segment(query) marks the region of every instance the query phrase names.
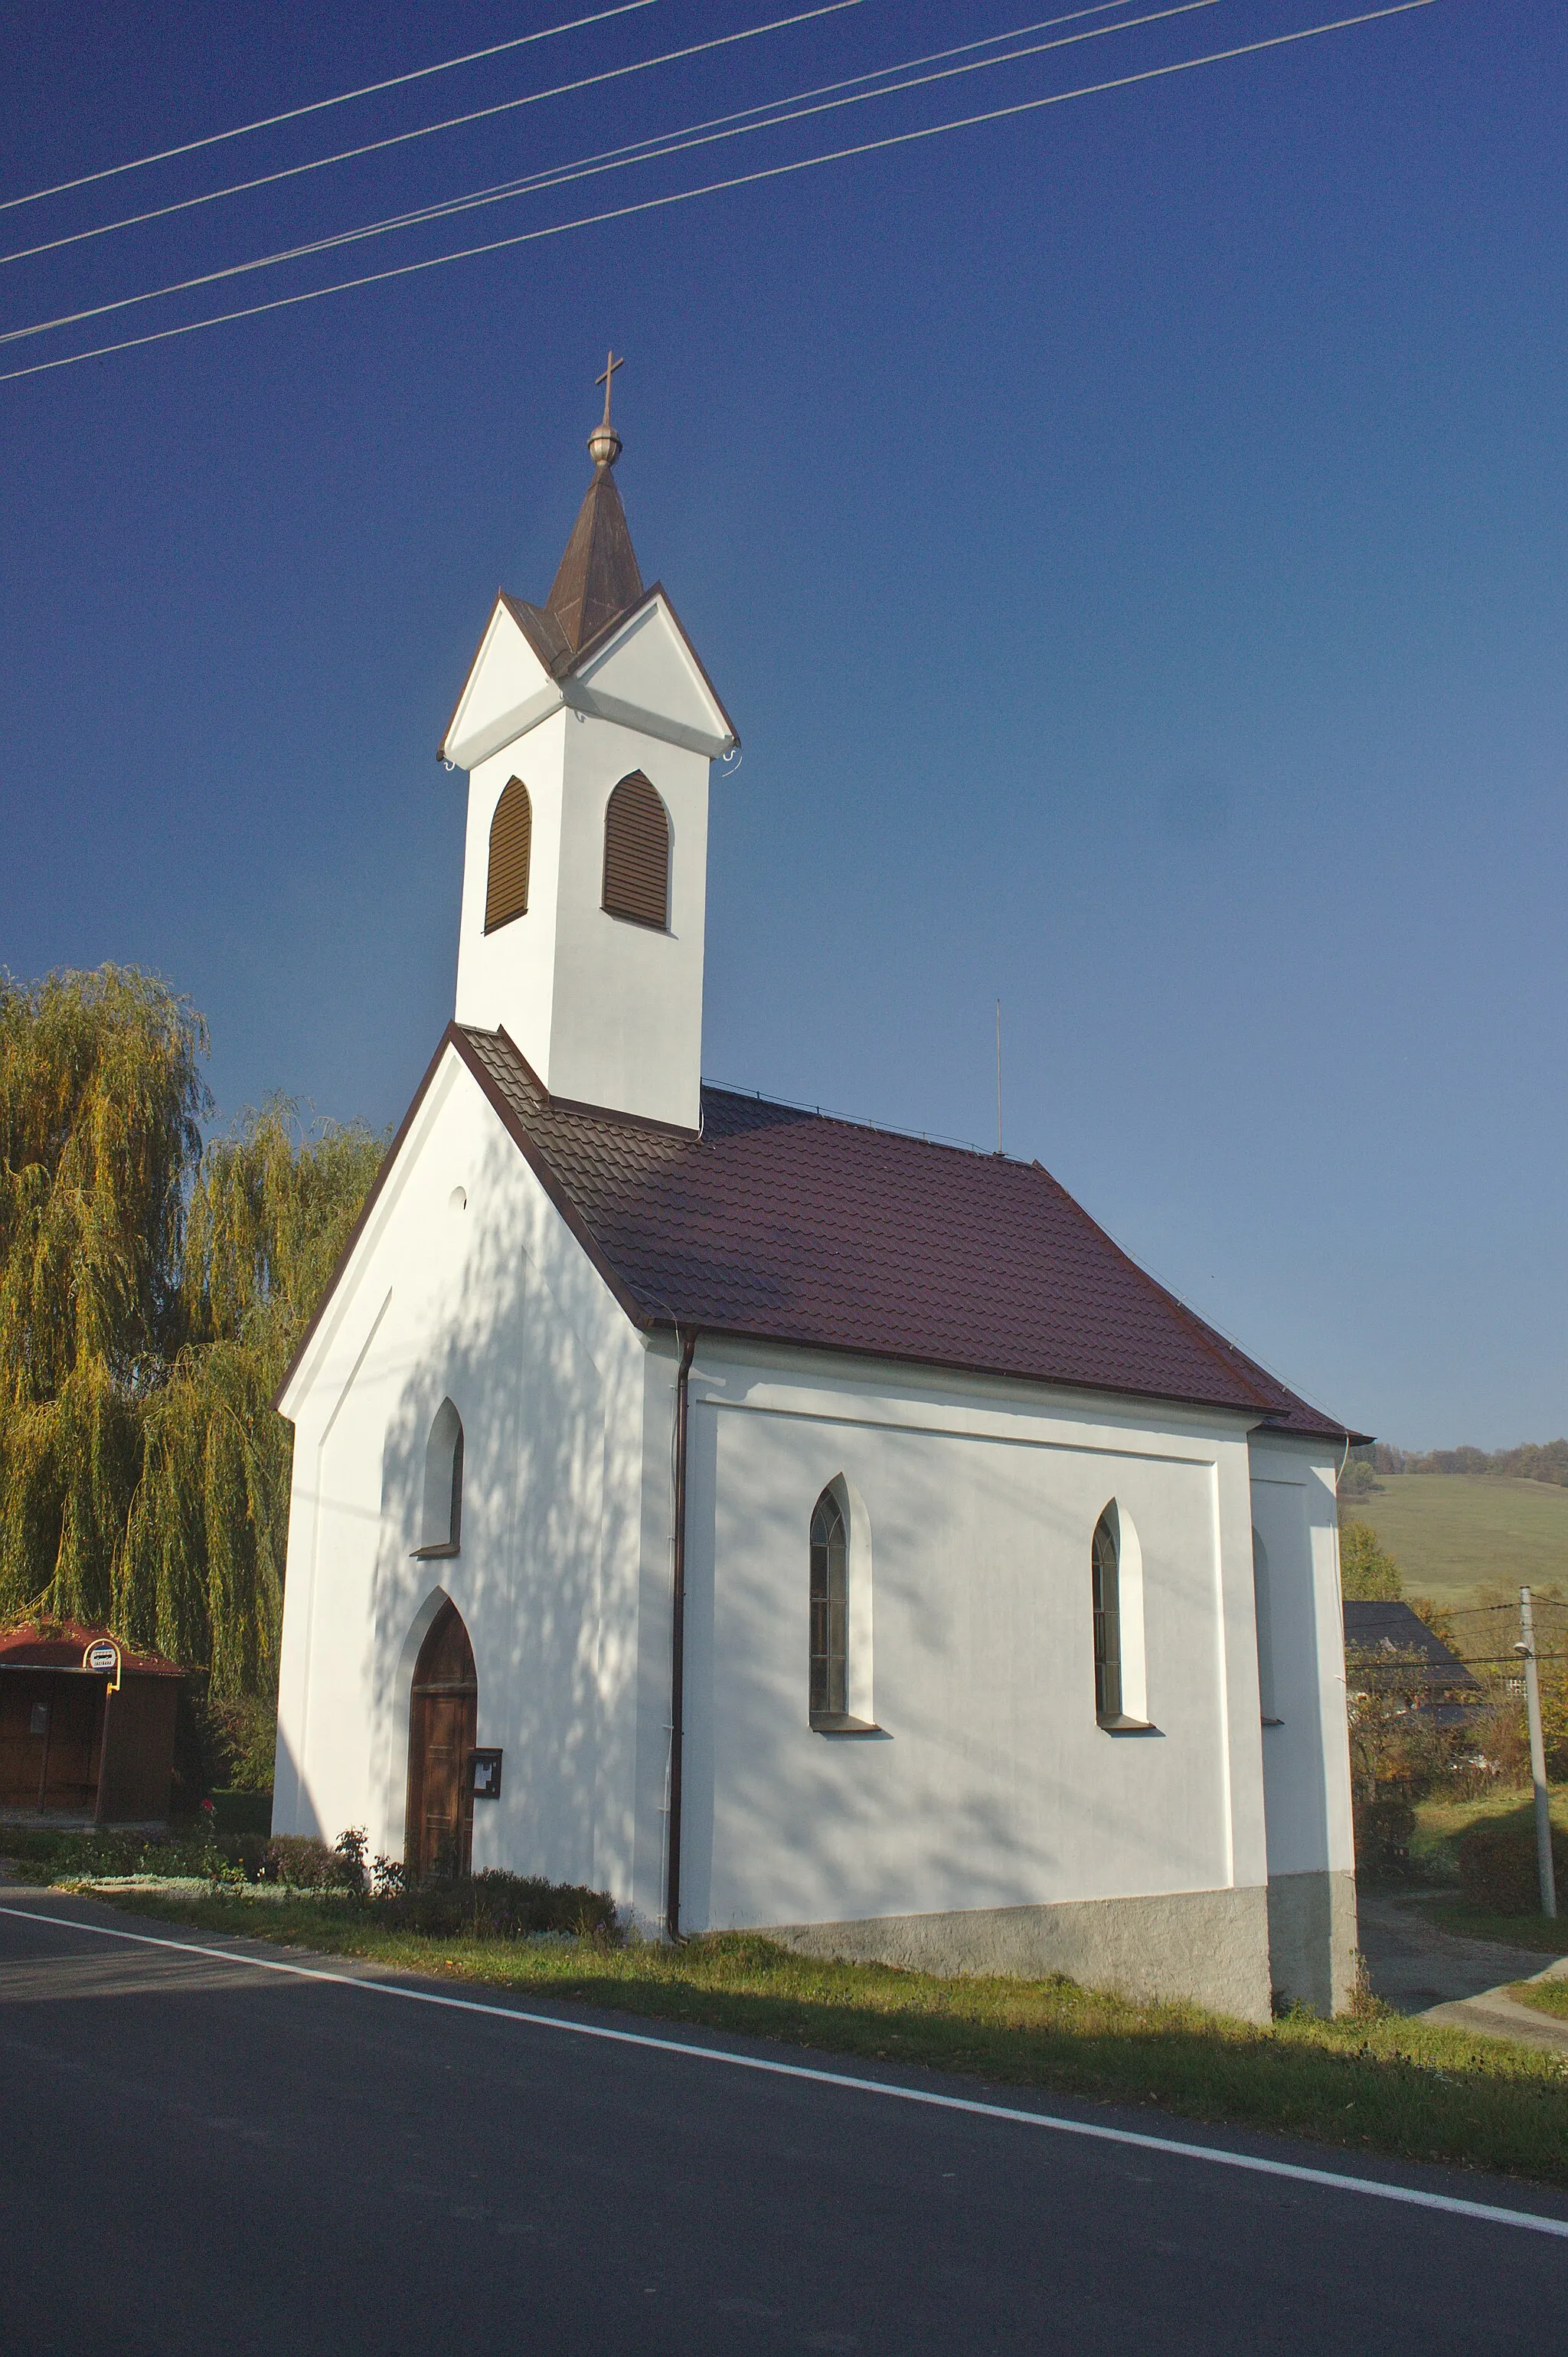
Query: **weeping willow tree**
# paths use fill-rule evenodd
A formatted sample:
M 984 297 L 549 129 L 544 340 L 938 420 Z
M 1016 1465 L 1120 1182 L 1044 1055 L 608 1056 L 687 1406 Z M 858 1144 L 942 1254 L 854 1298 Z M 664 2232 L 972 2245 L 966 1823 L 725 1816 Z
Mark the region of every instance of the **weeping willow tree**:
M 322 1125 L 306 1135 L 290 1102 L 276 1098 L 203 1150 L 205 1024 L 198 1012 L 155 976 L 111 966 L 21 986 L 0 976 L 0 1618 L 33 1611 L 110 1625 L 125 1640 L 209 1668 L 215 1696 L 264 1693 L 276 1676 L 292 1436 L 269 1402 L 373 1178 L 382 1143 L 360 1125 Z

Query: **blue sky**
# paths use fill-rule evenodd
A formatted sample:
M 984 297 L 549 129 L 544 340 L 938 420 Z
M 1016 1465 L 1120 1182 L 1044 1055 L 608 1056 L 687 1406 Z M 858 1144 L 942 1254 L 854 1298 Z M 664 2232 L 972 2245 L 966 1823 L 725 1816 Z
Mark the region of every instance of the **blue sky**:
M 1400 16 L 1 384 L 0 958 L 18 976 L 113 958 L 158 968 L 208 1014 L 223 1115 L 278 1088 L 332 1115 L 399 1116 L 451 1009 L 462 810 L 433 752 L 497 584 L 542 597 L 585 483 L 595 374 L 616 345 L 621 488 L 645 576 L 666 581 L 743 733 L 744 765 L 714 796 L 704 1064 L 713 1077 L 989 1145 L 994 998 L 1004 999 L 1006 1146 L 1051 1167 L 1129 1250 L 1288 1380 L 1346 1418 L 1413 1447 L 1548 1437 L 1568 1428 L 1563 767 L 1568 744 L 1564 49 L 1559 7 L 1443 0 Z M 20 326 L 1033 19 L 1031 10 L 865 0 L 828 18 L 0 269 L 0 324 Z M 565 5 L 284 5 L 6 8 L 0 106 L 9 195 L 561 20 Z M 0 348 L 0 369 L 684 186 L 1325 21 L 1305 0 L 1219 0 L 1174 19 L 660 163 Z M 1 216 L 0 252 L 789 12 L 660 0 L 619 20 Z

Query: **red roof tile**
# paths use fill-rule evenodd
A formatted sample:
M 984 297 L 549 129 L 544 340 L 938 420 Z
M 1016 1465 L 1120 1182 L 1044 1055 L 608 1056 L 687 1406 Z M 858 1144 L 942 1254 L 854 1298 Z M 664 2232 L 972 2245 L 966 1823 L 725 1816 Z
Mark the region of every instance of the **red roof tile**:
M 1299 1399 L 1136 1266 L 1041 1166 L 949 1146 L 770 1102 L 704 1087 L 701 1136 L 550 1100 L 509 1036 L 453 1025 L 447 1035 L 629 1315 L 645 1327 L 673 1323 L 724 1334 L 1240 1411 L 1277 1429 L 1344 1443 L 1347 1429 Z
M 179 1666 L 156 1652 L 142 1652 L 124 1646 L 109 1630 L 72 1622 L 54 1622 L 21 1624 L 0 1635 L 0 1666 L 81 1670 L 87 1647 L 104 1639 L 119 1645 L 122 1671 L 180 1678 L 185 1674 Z

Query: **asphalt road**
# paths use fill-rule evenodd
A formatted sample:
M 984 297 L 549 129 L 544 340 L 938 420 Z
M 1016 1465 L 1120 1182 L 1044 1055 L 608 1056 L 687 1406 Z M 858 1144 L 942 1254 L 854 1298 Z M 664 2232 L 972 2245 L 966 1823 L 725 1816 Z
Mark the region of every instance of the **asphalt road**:
M 38 1909 L 47 1923 L 0 1912 L 0 2346 L 8 2357 L 250 2357 L 528 2353 L 840 2352 L 900 2357 L 933 2352 L 1556 2352 L 1568 2343 L 1568 2243 L 1539 2233 L 960 2113 L 260 1971 L 252 1964 L 102 1938 L 86 1922 L 189 1939 L 199 1936 L 10 1886 L 0 1905 Z M 1568 2201 L 1493 2179 L 1390 2167 L 1240 2132 L 1197 2129 L 1152 2110 L 1120 2113 L 899 2070 L 897 2081 L 1567 2218 Z M 693 2032 L 689 2042 L 819 2064 L 824 2058 Z M 560 2010 L 559 2017 L 685 2038 L 660 2025 Z

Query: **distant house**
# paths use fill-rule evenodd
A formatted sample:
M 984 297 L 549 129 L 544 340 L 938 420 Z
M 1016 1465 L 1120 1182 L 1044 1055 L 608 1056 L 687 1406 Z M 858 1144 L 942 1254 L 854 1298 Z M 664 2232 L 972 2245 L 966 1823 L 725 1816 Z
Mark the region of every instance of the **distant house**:
M 1425 1700 L 1412 1705 L 1452 1716 L 1452 1706 L 1474 1704 L 1485 1692 L 1481 1682 L 1409 1605 L 1399 1601 L 1347 1601 L 1342 1605 L 1347 1657 L 1356 1656 L 1349 1681 L 1352 1690 L 1424 1687 Z

